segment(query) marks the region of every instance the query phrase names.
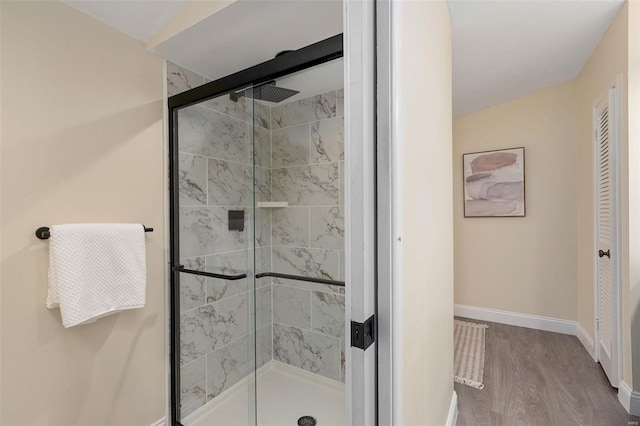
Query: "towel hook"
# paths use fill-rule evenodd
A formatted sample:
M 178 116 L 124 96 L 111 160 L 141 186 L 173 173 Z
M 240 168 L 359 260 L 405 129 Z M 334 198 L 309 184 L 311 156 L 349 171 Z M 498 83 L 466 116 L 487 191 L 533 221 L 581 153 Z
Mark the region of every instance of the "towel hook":
M 36 237 L 39 239 L 44 240 L 49 239 L 51 235 L 49 227 L 39 227 L 35 232 Z M 149 228 L 143 225 L 142 226 L 144 227 L 144 231 L 147 232 L 153 232 L 155 228 Z

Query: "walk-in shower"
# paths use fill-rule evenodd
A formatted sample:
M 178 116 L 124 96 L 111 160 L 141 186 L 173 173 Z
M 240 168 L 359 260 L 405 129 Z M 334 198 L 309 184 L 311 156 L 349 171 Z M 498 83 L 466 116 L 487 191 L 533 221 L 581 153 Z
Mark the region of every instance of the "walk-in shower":
M 342 39 L 340 35 L 221 79 L 203 85 L 207 77 L 169 63 L 168 72 L 170 131 L 171 180 L 172 419 L 173 425 L 337 425 L 346 424 L 345 401 L 345 311 L 344 198 L 344 108 Z

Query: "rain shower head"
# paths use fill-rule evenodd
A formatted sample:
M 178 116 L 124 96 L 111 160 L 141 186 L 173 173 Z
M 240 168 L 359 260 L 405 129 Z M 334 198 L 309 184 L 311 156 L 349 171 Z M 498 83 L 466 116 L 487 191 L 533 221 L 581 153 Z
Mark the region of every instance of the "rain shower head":
M 244 97 L 253 98 L 253 99 L 278 103 L 301 92 L 295 90 L 279 87 L 277 87 L 275 81 L 271 81 L 261 85 L 253 88 L 253 89 L 230 93 L 230 99 L 237 102 L 239 98 Z

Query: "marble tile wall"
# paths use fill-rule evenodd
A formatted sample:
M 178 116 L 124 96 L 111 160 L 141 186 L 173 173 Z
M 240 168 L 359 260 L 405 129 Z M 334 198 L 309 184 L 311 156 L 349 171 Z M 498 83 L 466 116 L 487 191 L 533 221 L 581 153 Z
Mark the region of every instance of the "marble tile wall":
M 167 92 L 168 96 L 172 96 L 199 86 L 205 83 L 205 78 L 202 76 L 194 72 L 179 66 L 171 62 L 167 62 Z
M 283 273 L 331 279 L 344 279 L 344 214 L 342 189 L 343 185 L 344 139 L 343 94 L 341 90 L 271 107 L 271 196 L 273 201 L 287 201 L 290 207 L 271 210 L 271 254 L 273 271 Z M 273 358 L 277 360 L 332 379 L 344 381 L 344 347 L 345 303 L 344 288 L 290 280 L 273 279 Z
M 336 91 L 272 107 L 240 98 L 237 103 L 225 96 L 183 109 L 179 114 L 180 251 L 186 268 L 221 273 L 254 273 L 253 254 L 255 249 L 257 271 L 271 271 L 344 280 L 344 236 L 343 181 L 344 141 L 343 92 Z M 184 274 L 181 278 L 181 400 L 184 417 L 230 388 L 258 366 L 274 359 L 332 379 L 344 381 L 344 347 L 345 297 L 343 287 L 278 279 L 259 279 L 254 290 L 250 280 L 226 281 Z M 172 95 L 207 82 L 204 77 L 168 63 L 168 93 Z M 245 231 L 227 231 L 229 209 L 245 211 Z M 289 208 L 252 210 L 254 182 L 257 200 L 289 201 Z M 255 177 L 252 171 L 252 155 L 255 162 Z M 255 220 L 256 236 L 252 238 Z
M 253 126 L 253 102 L 241 98 L 235 103 L 228 95 L 180 110 L 178 118 L 179 159 L 180 245 L 181 262 L 189 269 L 226 274 L 246 273 L 251 277 L 254 271 L 253 255 L 255 250 L 258 272 L 271 269 L 271 247 L 270 214 L 269 210 L 253 212 L 253 154 L 256 162 L 255 177 L 258 200 L 271 200 L 271 141 L 269 108 L 260 104 L 258 122 L 268 127 Z M 242 379 L 254 369 L 272 359 L 272 290 L 270 281 L 260 281 L 257 289 L 253 290 L 253 281 L 248 279 L 228 281 L 181 273 L 180 281 L 181 333 L 181 393 L 182 415 L 186 416 L 213 399 Z M 168 62 L 168 93 L 173 95 L 205 83 L 205 78 Z M 244 231 L 228 231 L 228 210 L 245 210 Z M 252 238 L 254 220 L 256 224 L 256 240 Z

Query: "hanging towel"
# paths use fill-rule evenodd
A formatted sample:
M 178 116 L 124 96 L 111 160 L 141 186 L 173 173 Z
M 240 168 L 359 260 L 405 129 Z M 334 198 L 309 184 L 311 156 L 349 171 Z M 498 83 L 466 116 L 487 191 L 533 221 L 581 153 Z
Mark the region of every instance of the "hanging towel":
M 146 255 L 144 226 L 140 224 L 68 224 L 52 226 L 49 248 L 49 284 L 47 300 L 47 307 L 51 309 L 59 307 L 64 327 L 68 327 L 94 321 L 101 317 L 125 310 L 144 307 L 146 294 Z

